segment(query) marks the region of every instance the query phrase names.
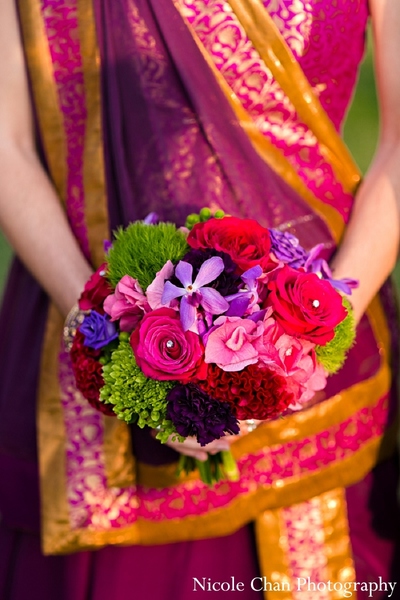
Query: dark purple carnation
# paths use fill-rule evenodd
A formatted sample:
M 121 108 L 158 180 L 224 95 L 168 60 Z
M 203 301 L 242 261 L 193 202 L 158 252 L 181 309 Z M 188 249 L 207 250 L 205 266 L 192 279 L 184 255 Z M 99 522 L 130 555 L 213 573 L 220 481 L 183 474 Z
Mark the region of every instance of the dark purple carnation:
M 239 425 L 232 413 L 229 404 L 226 402 L 216 400 L 211 397 L 194 384 L 177 385 L 168 393 L 167 398 L 168 404 L 167 406 L 166 417 L 173 422 L 177 432 L 184 437 L 192 436 L 196 437 L 199 443 L 203 446 L 218 438 L 223 437 L 224 433 L 235 434 L 239 434 Z
M 271 243 L 271 252 L 275 255 L 277 259 L 287 264 L 293 268 L 297 269 L 304 266 L 309 254 L 300 244 L 298 238 L 288 232 L 284 232 L 274 229 L 270 229 Z
M 193 266 L 193 280 L 195 279 L 202 264 L 208 259 L 214 257 L 221 257 L 224 264 L 224 269 L 220 275 L 212 282 L 208 285 L 218 291 L 223 297 L 237 293 L 238 289 L 242 282 L 240 276 L 235 273 L 237 269 L 236 265 L 229 255 L 223 252 L 210 249 L 192 249 L 181 259 L 189 263 Z
M 84 345 L 94 349 L 100 349 L 118 337 L 118 332 L 114 323 L 110 322 L 108 315 L 102 315 L 93 310 L 86 316 L 80 328 L 80 332 L 84 335 Z

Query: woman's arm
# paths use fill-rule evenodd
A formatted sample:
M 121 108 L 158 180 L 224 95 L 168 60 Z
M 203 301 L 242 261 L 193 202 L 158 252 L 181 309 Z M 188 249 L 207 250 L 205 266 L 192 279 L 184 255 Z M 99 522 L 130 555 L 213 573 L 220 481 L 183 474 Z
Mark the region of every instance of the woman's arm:
M 394 267 L 398 253 L 399 244 L 400 200 L 400 38 L 400 4 L 398 0 L 370 0 L 375 46 L 375 66 L 381 117 L 379 144 L 372 164 L 357 194 L 349 225 L 340 248 L 332 264 L 336 278 L 351 277 L 359 280 L 361 286 L 353 292 L 351 299 L 354 308 L 356 320 L 359 320 L 373 297 Z
M 76 301 L 92 270 L 84 258 L 72 233 L 56 193 L 38 159 L 35 149 L 30 101 L 14 0 L 4 0 L 0 5 L 0 226 L 18 255 L 65 315 Z

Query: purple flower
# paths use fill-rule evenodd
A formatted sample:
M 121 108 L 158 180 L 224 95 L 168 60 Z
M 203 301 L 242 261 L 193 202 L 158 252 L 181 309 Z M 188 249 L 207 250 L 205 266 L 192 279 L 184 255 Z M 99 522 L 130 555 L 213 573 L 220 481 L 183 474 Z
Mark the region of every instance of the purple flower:
M 150 225 L 155 225 L 159 223 L 160 221 L 158 214 L 155 212 L 151 212 L 143 219 L 143 223 Z
M 227 316 L 237 316 L 241 317 L 254 306 L 258 303 L 259 299 L 258 290 L 258 279 L 262 274 L 262 270 L 261 266 L 257 265 L 242 273 L 241 277 L 243 284 L 238 293 L 226 297 L 230 304 L 230 309 L 224 314 Z
M 103 243 L 104 254 L 108 254 L 109 251 L 112 246 L 112 242 L 108 240 L 104 240 Z
M 220 275 L 209 285 L 218 291 L 223 297 L 236 293 L 241 283 L 240 275 L 236 274 L 237 266 L 228 254 L 209 248 L 205 249 L 192 249 L 186 253 L 182 260 L 189 263 L 193 266 L 193 273 L 195 277 L 197 275 L 204 261 L 215 256 L 222 258 L 224 264 L 224 268 Z
M 311 249 L 309 256 L 304 266 L 307 272 L 315 273 L 322 279 L 329 281 L 336 290 L 347 295 L 351 295 L 353 289 L 357 288 L 359 284 L 357 280 L 346 278 L 338 280 L 333 278 L 332 272 L 326 260 L 319 257 L 324 248 L 323 244 L 320 244 Z
M 339 280 L 333 279 L 332 272 L 329 267 L 327 262 L 323 259 L 318 259 L 313 261 L 310 265 L 308 265 L 307 271 L 310 272 L 315 273 L 322 279 L 329 281 L 334 288 L 338 291 L 343 293 L 347 295 L 351 295 L 353 289 L 358 287 L 359 283 L 357 280 L 352 279 L 348 278 L 344 278 Z
M 230 406 L 227 402 L 223 402 L 213 399 L 209 395 L 194 384 L 183 385 L 177 384 L 168 394 L 166 398 L 168 402 L 167 406 L 166 417 L 174 423 L 177 433 L 185 437 L 192 436 L 196 437 L 198 442 L 203 446 L 211 442 L 224 436 L 224 433 L 235 434 L 239 434 L 239 427 L 238 422 L 231 412 Z
M 207 284 L 213 281 L 220 275 L 224 268 L 223 260 L 219 257 L 212 257 L 202 264 L 196 277 L 193 282 L 193 268 L 191 264 L 181 260 L 175 268 L 175 275 L 184 287 L 179 287 L 168 281 L 165 282 L 163 294 L 161 300 L 162 304 L 166 305 L 175 298 L 181 297 L 180 306 L 180 312 L 181 320 L 184 331 L 188 331 L 196 321 L 197 309 L 200 305 L 207 313 L 218 315 L 224 313 L 229 307 L 228 303 L 217 290 L 207 286 Z
M 296 269 L 302 267 L 305 263 L 308 257 L 308 252 L 301 246 L 297 237 L 287 232 L 283 232 L 276 229 L 270 229 L 271 243 L 271 251 L 277 259 Z
M 111 323 L 107 315 L 102 315 L 93 310 L 86 316 L 80 328 L 80 332 L 84 335 L 84 345 L 85 345 L 94 349 L 100 349 L 118 337 L 118 332 L 115 325 Z

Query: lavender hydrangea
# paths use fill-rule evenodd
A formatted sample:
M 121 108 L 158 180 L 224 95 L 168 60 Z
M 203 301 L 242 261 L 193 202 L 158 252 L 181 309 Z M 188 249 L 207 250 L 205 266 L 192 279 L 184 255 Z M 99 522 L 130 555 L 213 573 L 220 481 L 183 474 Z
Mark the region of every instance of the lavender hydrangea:
M 80 328 L 81 333 L 84 335 L 84 343 L 85 345 L 94 349 L 99 349 L 105 346 L 118 337 L 118 332 L 114 323 L 110 322 L 108 315 L 102 315 L 93 310 L 86 316 Z
M 203 446 L 223 436 L 224 433 L 235 434 L 239 434 L 239 427 L 238 422 L 232 414 L 228 403 L 219 401 L 212 398 L 197 386 L 193 384 L 184 385 L 178 384 L 169 392 L 166 398 L 167 402 L 166 418 L 172 421 L 178 433 L 184 437 L 192 436 L 196 437 L 199 443 Z
M 285 232 L 274 229 L 270 229 L 271 245 L 271 252 L 275 255 L 277 259 L 282 261 L 292 267 L 296 269 L 304 266 L 309 254 L 301 245 L 297 237 L 285 231 Z

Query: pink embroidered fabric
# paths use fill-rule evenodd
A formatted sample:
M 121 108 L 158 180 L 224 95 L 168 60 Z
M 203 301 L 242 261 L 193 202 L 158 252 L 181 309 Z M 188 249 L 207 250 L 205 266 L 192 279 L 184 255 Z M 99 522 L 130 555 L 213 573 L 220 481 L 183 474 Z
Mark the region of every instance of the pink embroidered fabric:
M 299 119 L 293 107 L 261 60 L 229 6 L 224 0 L 178 0 L 178 5 L 206 48 L 212 55 L 215 63 L 260 129 L 285 155 L 293 163 L 305 182 L 321 200 L 336 207 L 347 221 L 353 198 L 344 192 L 336 181 L 331 168 L 320 155 L 313 135 Z M 367 0 L 339 0 L 335 2 L 316 0 L 264 0 L 264 4 L 301 66 L 323 106 L 339 131 L 355 85 L 357 69 L 364 51 L 365 28 L 368 13 Z
M 72 229 L 86 257 L 90 257 L 84 213 L 83 158 L 84 141 L 87 112 L 85 102 L 83 67 L 79 43 L 76 35 L 77 25 L 77 4 L 75 0 L 68 0 L 61 2 L 57 0 L 42 0 L 44 22 L 49 43 L 49 47 L 53 63 L 54 76 L 59 96 L 59 104 L 63 116 L 66 139 L 67 167 L 66 196 L 66 208 Z

